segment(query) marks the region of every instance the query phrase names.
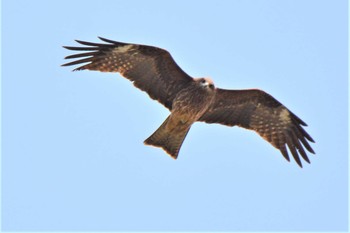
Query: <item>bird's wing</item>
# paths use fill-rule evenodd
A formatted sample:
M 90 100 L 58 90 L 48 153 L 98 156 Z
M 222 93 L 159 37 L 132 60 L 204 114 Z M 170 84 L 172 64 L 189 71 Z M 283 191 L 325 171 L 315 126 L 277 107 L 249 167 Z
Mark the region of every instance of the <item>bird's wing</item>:
M 286 148 L 286 144 L 295 160 L 301 168 L 302 166 L 299 155 L 307 162 L 310 163 L 304 148 L 313 154 L 315 153 L 307 141 L 314 142 L 310 135 L 304 130 L 302 126 L 307 126 L 303 121 L 270 95 L 260 90 L 255 89 L 249 90 L 226 90 L 217 88 L 215 99 L 211 106 L 203 116 L 198 120 L 208 123 L 218 123 L 230 126 L 237 126 L 256 131 L 262 137 L 275 147 L 280 150 L 284 157 L 289 161 L 289 156 Z
M 177 92 L 193 80 L 190 76 L 185 73 L 176 63 L 170 54 L 166 50 L 151 46 L 123 43 L 101 38 L 100 38 L 105 44 L 87 42 L 76 40 L 86 47 L 76 47 L 64 46 L 64 48 L 71 50 L 84 52 L 64 57 L 67 59 L 77 59 L 77 60 L 61 65 L 66 66 L 85 64 L 73 70 L 94 70 L 104 72 L 118 72 L 123 76 L 130 80 L 138 88 L 148 93 L 151 98 L 157 100 L 166 107 L 171 110 L 173 100 Z

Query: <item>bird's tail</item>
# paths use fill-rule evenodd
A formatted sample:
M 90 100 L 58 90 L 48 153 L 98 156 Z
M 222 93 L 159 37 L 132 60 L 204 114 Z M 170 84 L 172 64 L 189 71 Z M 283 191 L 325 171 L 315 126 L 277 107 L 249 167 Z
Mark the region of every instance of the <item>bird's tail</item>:
M 169 154 L 172 158 L 177 159 L 179 151 L 184 140 L 191 126 L 192 125 L 183 125 L 176 127 L 172 128 L 167 126 L 170 120 L 170 115 L 155 132 L 148 138 L 144 141 L 144 144 L 162 148 L 164 150 Z

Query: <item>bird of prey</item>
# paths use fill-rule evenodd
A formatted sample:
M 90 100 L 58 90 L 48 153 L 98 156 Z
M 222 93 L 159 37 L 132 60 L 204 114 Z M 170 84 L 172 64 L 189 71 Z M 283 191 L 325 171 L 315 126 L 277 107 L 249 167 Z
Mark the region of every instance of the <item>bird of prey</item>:
M 216 88 L 210 78 L 192 78 L 179 67 L 167 50 L 156 47 L 138 44 L 123 43 L 99 37 L 105 43 L 95 43 L 75 40 L 84 47 L 63 46 L 67 49 L 81 52 L 64 58 L 69 59 L 77 59 L 61 66 L 81 65 L 75 70 L 92 70 L 104 72 L 118 72 L 124 77 L 128 79 L 138 88 L 145 92 L 153 99 L 158 101 L 170 110 L 170 114 L 161 126 L 148 138 L 143 143 L 162 148 L 173 158 L 177 158 L 182 144 L 191 126 L 195 122 L 217 123 L 229 126 L 237 126 L 254 131 L 280 151 L 286 160 L 290 161 L 288 148 L 297 164 L 302 167 L 300 155 L 306 162 L 310 163 L 306 150 L 314 154 L 309 142 L 315 142 L 312 138 L 303 128 L 306 124 L 282 104 L 269 94 L 259 89 L 231 90 Z

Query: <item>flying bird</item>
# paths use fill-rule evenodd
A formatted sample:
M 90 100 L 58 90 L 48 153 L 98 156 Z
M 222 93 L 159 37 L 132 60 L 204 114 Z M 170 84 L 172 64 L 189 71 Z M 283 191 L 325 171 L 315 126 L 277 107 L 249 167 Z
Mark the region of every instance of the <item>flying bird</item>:
M 153 99 L 158 101 L 170 110 L 170 114 L 158 129 L 148 138 L 143 143 L 162 148 L 173 158 L 177 158 L 182 144 L 193 123 L 198 122 L 217 123 L 229 126 L 237 126 L 254 131 L 280 151 L 286 160 L 290 161 L 289 154 L 290 152 L 297 164 L 302 167 L 300 156 L 307 162 L 311 163 L 304 149 L 311 153 L 315 153 L 308 142 L 315 142 L 303 127 L 308 125 L 289 110 L 282 104 L 269 94 L 259 89 L 229 90 L 215 87 L 211 79 L 207 78 L 192 78 L 179 67 L 168 51 L 157 47 L 119 42 L 99 37 L 104 43 L 95 43 L 75 40 L 84 47 L 63 46 L 67 49 L 82 52 L 65 57 L 65 59 L 77 59 L 61 66 L 81 65 L 73 70 L 92 70 L 104 72 L 117 72 L 132 82 L 134 86 L 144 91 Z

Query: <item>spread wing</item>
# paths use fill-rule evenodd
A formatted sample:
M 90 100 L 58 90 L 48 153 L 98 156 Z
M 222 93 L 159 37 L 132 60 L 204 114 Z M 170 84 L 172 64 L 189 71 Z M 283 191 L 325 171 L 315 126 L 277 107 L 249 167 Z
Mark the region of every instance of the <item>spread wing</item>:
M 64 48 L 71 50 L 84 52 L 72 55 L 66 57 L 66 59 L 79 59 L 62 65 L 67 66 L 85 64 L 73 70 L 93 70 L 105 72 L 118 72 L 123 76 L 130 80 L 138 88 L 148 93 L 151 98 L 157 100 L 166 107 L 171 110 L 172 102 L 177 92 L 194 80 L 182 70 L 167 51 L 159 48 L 150 46 L 124 43 L 114 41 L 102 38 L 99 38 L 107 44 L 76 41 L 86 47 L 74 47 L 64 46 Z
M 305 147 L 310 153 L 315 153 L 307 141 L 314 142 L 310 135 L 304 130 L 302 126 L 307 126 L 303 121 L 270 95 L 260 90 L 253 89 L 251 90 L 226 90 L 217 88 L 216 96 L 214 101 L 211 106 L 203 116 L 198 120 L 208 123 L 218 123 L 230 126 L 237 126 L 256 131 L 262 137 L 270 143 L 276 148 L 280 150 L 283 156 L 289 161 L 289 156 L 286 147 L 287 146 L 298 165 L 302 167 L 299 155 L 307 162 L 310 163 L 309 159 L 304 149 Z

